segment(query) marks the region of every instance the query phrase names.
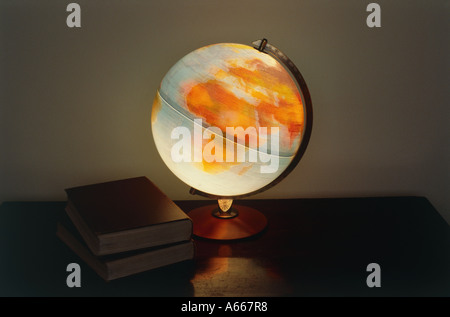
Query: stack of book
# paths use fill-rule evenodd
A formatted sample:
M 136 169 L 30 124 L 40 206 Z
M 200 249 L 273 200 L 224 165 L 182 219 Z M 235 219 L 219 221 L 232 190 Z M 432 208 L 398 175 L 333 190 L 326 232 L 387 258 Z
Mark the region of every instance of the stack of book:
M 149 180 L 145 177 L 133 178 L 72 188 L 66 189 L 68 200 L 66 211 L 69 218 L 58 223 L 57 228 L 57 236 L 83 260 L 105 280 L 112 280 L 174 263 L 192 259 L 194 255 L 194 245 L 191 239 L 192 233 L 192 221 L 184 212 Z

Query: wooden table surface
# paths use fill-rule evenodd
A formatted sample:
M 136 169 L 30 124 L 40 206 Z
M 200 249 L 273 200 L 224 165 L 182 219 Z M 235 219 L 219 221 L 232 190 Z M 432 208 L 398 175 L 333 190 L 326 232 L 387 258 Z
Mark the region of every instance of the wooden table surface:
M 428 201 L 422 197 L 381 197 L 375 198 L 257 200 L 245 200 L 237 203 L 255 207 L 267 216 L 268 224 L 266 230 L 257 236 L 243 241 L 224 242 L 195 239 L 196 251 L 195 259 L 108 282 L 104 281 L 55 236 L 57 219 L 64 213 L 65 202 L 5 202 L 0 207 L 0 296 L 211 296 L 215 297 L 294 296 L 450 296 L 450 227 Z M 71 261 L 81 265 L 81 288 L 68 288 L 66 284 L 66 267 Z M 381 288 L 368 288 L 366 278 L 371 273 L 366 270 L 368 263 L 378 263 L 381 269 Z M 175 202 L 187 213 L 196 207 L 214 202 L 194 200 Z

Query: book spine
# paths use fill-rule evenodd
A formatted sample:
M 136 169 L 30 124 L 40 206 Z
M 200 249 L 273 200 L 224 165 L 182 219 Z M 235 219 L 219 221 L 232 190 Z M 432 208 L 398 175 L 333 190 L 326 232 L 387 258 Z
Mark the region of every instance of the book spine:
M 76 254 L 102 278 L 107 281 L 111 279 L 109 271 L 106 265 L 100 261 L 94 256 L 75 239 L 59 222 L 57 225 L 57 231 L 56 235 Z
M 93 254 L 97 256 L 101 255 L 101 243 L 99 239 L 92 231 L 88 226 L 81 218 L 76 211 L 76 210 L 72 203 L 69 201 L 65 209 L 67 214 L 77 229 Z

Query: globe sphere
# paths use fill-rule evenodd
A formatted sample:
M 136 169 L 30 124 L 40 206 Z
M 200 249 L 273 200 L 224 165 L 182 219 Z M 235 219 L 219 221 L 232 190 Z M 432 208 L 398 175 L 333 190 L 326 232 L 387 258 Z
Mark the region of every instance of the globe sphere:
M 219 197 L 236 197 L 259 191 L 274 182 L 291 164 L 300 147 L 305 129 L 305 109 L 302 91 L 290 72 L 273 56 L 247 45 L 228 43 L 222 43 L 202 47 L 181 58 L 168 72 L 163 79 L 154 99 L 151 118 L 152 133 L 158 151 L 163 161 L 178 178 L 191 187 L 204 193 Z

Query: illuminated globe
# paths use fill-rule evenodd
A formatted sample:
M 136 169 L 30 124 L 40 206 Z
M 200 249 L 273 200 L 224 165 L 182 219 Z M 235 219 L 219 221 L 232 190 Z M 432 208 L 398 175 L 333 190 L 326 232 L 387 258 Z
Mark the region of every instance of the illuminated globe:
M 310 108 L 309 94 L 305 97 L 306 86 L 299 72 L 285 56 L 271 45 L 272 55 L 263 50 L 266 44 L 261 41 L 256 42 L 261 49 L 245 45 L 227 43 L 210 45 L 198 49 L 181 58 L 168 72 L 163 79 L 154 100 L 151 120 L 153 137 L 160 156 L 171 171 L 186 184 L 210 197 L 241 197 L 266 189 L 283 178 L 297 163 L 306 146 L 309 136 Z

